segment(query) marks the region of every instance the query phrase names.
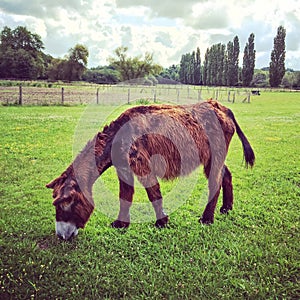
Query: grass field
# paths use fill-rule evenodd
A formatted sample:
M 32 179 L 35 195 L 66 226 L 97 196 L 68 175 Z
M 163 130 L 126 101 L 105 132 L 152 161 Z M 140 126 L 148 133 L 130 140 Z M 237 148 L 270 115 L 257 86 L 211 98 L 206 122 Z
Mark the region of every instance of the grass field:
M 210 226 L 200 225 L 198 220 L 204 209 L 204 203 L 200 201 L 206 188 L 206 183 L 200 170 L 199 181 L 189 196 L 180 207 L 171 214 L 169 228 L 161 230 L 154 228 L 153 223 L 133 223 L 126 232 L 110 228 L 109 224 L 113 219 L 96 209 L 85 229 L 80 231 L 78 237 L 70 242 L 62 242 L 55 236 L 54 227 L 55 214 L 50 191 L 44 185 L 61 173 L 72 160 L 73 136 L 85 106 L 62 107 L 14 106 L 0 107 L 0 171 L 0 299 L 211 299 L 300 299 L 300 236 L 299 232 L 300 190 L 300 93 L 263 93 L 261 97 L 253 97 L 251 104 L 241 103 L 227 104 L 234 112 L 238 121 L 253 146 L 257 158 L 255 167 L 251 170 L 243 167 L 241 144 L 235 135 L 230 148 L 227 163 L 232 172 L 235 197 L 234 209 L 228 216 L 220 215 L 216 210 L 215 223 Z M 117 184 L 114 172 L 110 171 L 103 178 L 117 193 Z M 171 187 L 162 183 L 165 192 Z M 142 197 L 142 192 L 138 191 L 137 198 Z

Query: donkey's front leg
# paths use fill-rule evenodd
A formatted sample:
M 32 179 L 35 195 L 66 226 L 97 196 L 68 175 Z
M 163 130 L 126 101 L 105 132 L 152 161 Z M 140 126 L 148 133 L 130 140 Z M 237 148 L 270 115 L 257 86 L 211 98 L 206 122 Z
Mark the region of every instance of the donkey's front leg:
M 117 228 L 125 228 L 129 227 L 130 223 L 130 208 L 132 204 L 132 202 L 134 191 L 134 184 L 133 175 L 131 174 L 127 174 L 125 178 L 123 173 L 121 177 L 119 173 L 119 181 L 120 189 L 119 193 L 120 205 L 120 209 L 118 217 L 111 225 L 112 227 Z
M 155 211 L 156 217 L 156 221 L 155 226 L 159 228 L 161 228 L 166 227 L 169 219 L 167 214 L 164 212 L 162 202 L 163 204 L 162 194 L 161 196 L 160 186 L 158 182 L 154 185 L 146 188 L 146 191 L 148 195 L 148 197 L 152 204 Z

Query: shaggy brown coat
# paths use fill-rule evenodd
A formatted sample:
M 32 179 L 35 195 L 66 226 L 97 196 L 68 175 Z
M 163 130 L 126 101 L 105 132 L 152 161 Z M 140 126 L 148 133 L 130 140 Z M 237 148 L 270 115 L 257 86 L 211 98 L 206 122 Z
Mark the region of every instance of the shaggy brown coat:
M 129 210 L 131 205 L 134 191 L 134 175 L 143 184 L 156 213 L 156 226 L 161 227 L 166 226 L 169 217 L 164 213 L 162 205 L 162 197 L 157 177 L 168 180 L 187 175 L 201 164 L 204 166 L 204 172 L 208 180 L 209 190 L 208 203 L 200 221 L 207 224 L 213 223 L 214 213 L 221 186 L 223 190 L 223 204 L 221 208 L 221 213 L 226 213 L 232 209 L 233 197 L 231 173 L 224 163 L 232 136 L 236 130 L 243 146 L 245 161 L 247 165 L 253 166 L 255 159 L 253 150 L 230 110 L 216 101 L 211 100 L 191 105 L 155 105 L 134 107 L 127 110 L 95 136 L 93 140 L 89 141 L 84 149 L 62 175 L 57 178 L 46 186 L 52 188 L 57 221 L 72 222 L 79 228 L 83 228 L 95 207 L 92 196 L 92 187 L 97 178 L 108 168 L 113 165 L 117 171 L 120 187 L 120 211 L 117 220 L 112 223 L 113 228 L 128 227 L 130 222 Z

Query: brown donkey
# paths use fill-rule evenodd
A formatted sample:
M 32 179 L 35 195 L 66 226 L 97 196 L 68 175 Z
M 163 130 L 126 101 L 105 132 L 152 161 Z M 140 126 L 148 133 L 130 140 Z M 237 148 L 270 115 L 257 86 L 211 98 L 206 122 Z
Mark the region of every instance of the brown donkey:
M 228 167 L 224 164 L 230 142 L 235 129 L 242 143 L 246 165 L 254 166 L 255 156 L 251 146 L 238 124 L 231 110 L 212 100 L 192 105 L 161 105 L 139 106 L 128 109 L 107 126 L 90 141 L 67 169 L 57 178 L 46 186 L 53 189 L 54 204 L 56 208 L 56 234 L 66 240 L 78 234 L 78 228 L 83 228 L 88 220 L 94 208 L 94 203 L 92 195 L 92 186 L 99 176 L 109 167 L 114 166 L 118 174 L 119 184 L 120 211 L 117 219 L 111 225 L 116 228 L 127 228 L 130 223 L 130 212 L 134 191 L 134 177 L 135 175 L 145 188 L 156 214 L 156 227 L 165 227 L 169 219 L 163 210 L 161 190 L 157 177 L 168 180 L 187 175 L 201 164 L 204 166 L 204 172 L 208 180 L 209 192 L 207 204 L 200 221 L 206 225 L 214 222 L 214 213 L 221 187 L 223 191 L 223 204 L 221 208 L 221 213 L 226 213 L 232 209 L 233 199 L 232 178 Z

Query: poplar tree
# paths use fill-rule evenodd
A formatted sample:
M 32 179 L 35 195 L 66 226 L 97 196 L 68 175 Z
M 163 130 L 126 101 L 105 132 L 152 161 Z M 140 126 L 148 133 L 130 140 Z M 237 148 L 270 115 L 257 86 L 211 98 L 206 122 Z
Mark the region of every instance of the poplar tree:
M 233 53 L 233 42 L 231 41 L 230 40 L 227 44 L 227 66 L 226 81 L 226 85 L 228 86 L 232 86 L 233 84 L 233 76 L 234 70 Z
M 200 85 L 201 83 L 201 61 L 200 48 L 198 47 L 196 51 L 196 59 L 195 64 L 194 77 L 195 85 Z
M 225 48 L 226 48 L 224 44 L 218 43 L 220 44 L 215 44 L 208 48 L 205 55 L 205 58 L 203 66 L 203 84 L 206 85 L 216 85 L 221 86 L 226 84 L 226 82 L 224 82 L 225 62 Z
M 189 56 L 189 79 L 188 83 L 194 85 L 195 83 L 195 77 L 196 61 L 196 54 L 194 50 Z
M 256 52 L 254 48 L 254 42 L 255 34 L 251 33 L 245 46 L 244 51 L 243 63 L 242 76 L 243 86 L 250 86 L 251 81 L 252 81 L 254 74 L 255 62 L 255 58 Z
M 230 86 L 235 86 L 238 84 L 239 74 L 239 51 L 240 53 L 239 39 L 236 35 L 233 41 L 234 42 L 228 42 L 227 47 L 227 85 Z
M 217 58 L 218 62 L 217 67 L 217 72 L 216 85 L 223 86 L 221 85 L 225 85 L 224 80 L 225 62 L 225 48 L 226 48 L 224 44 L 219 43 L 217 46 L 217 54 L 218 52 Z
M 203 85 L 209 85 L 209 78 L 208 80 L 209 76 L 209 48 L 207 48 L 205 55 L 203 66 L 203 74 L 202 78 L 203 82 Z
M 286 31 L 284 27 L 283 26 L 279 26 L 278 28 L 276 37 L 274 39 L 274 47 L 271 53 L 271 59 L 269 71 L 269 78 L 270 86 L 273 87 L 277 87 L 280 85 L 285 74 L 285 43 Z
M 239 57 L 240 49 L 239 40 L 238 36 L 235 36 L 233 43 L 233 52 L 234 66 L 233 81 L 233 85 L 237 85 L 239 80 Z

